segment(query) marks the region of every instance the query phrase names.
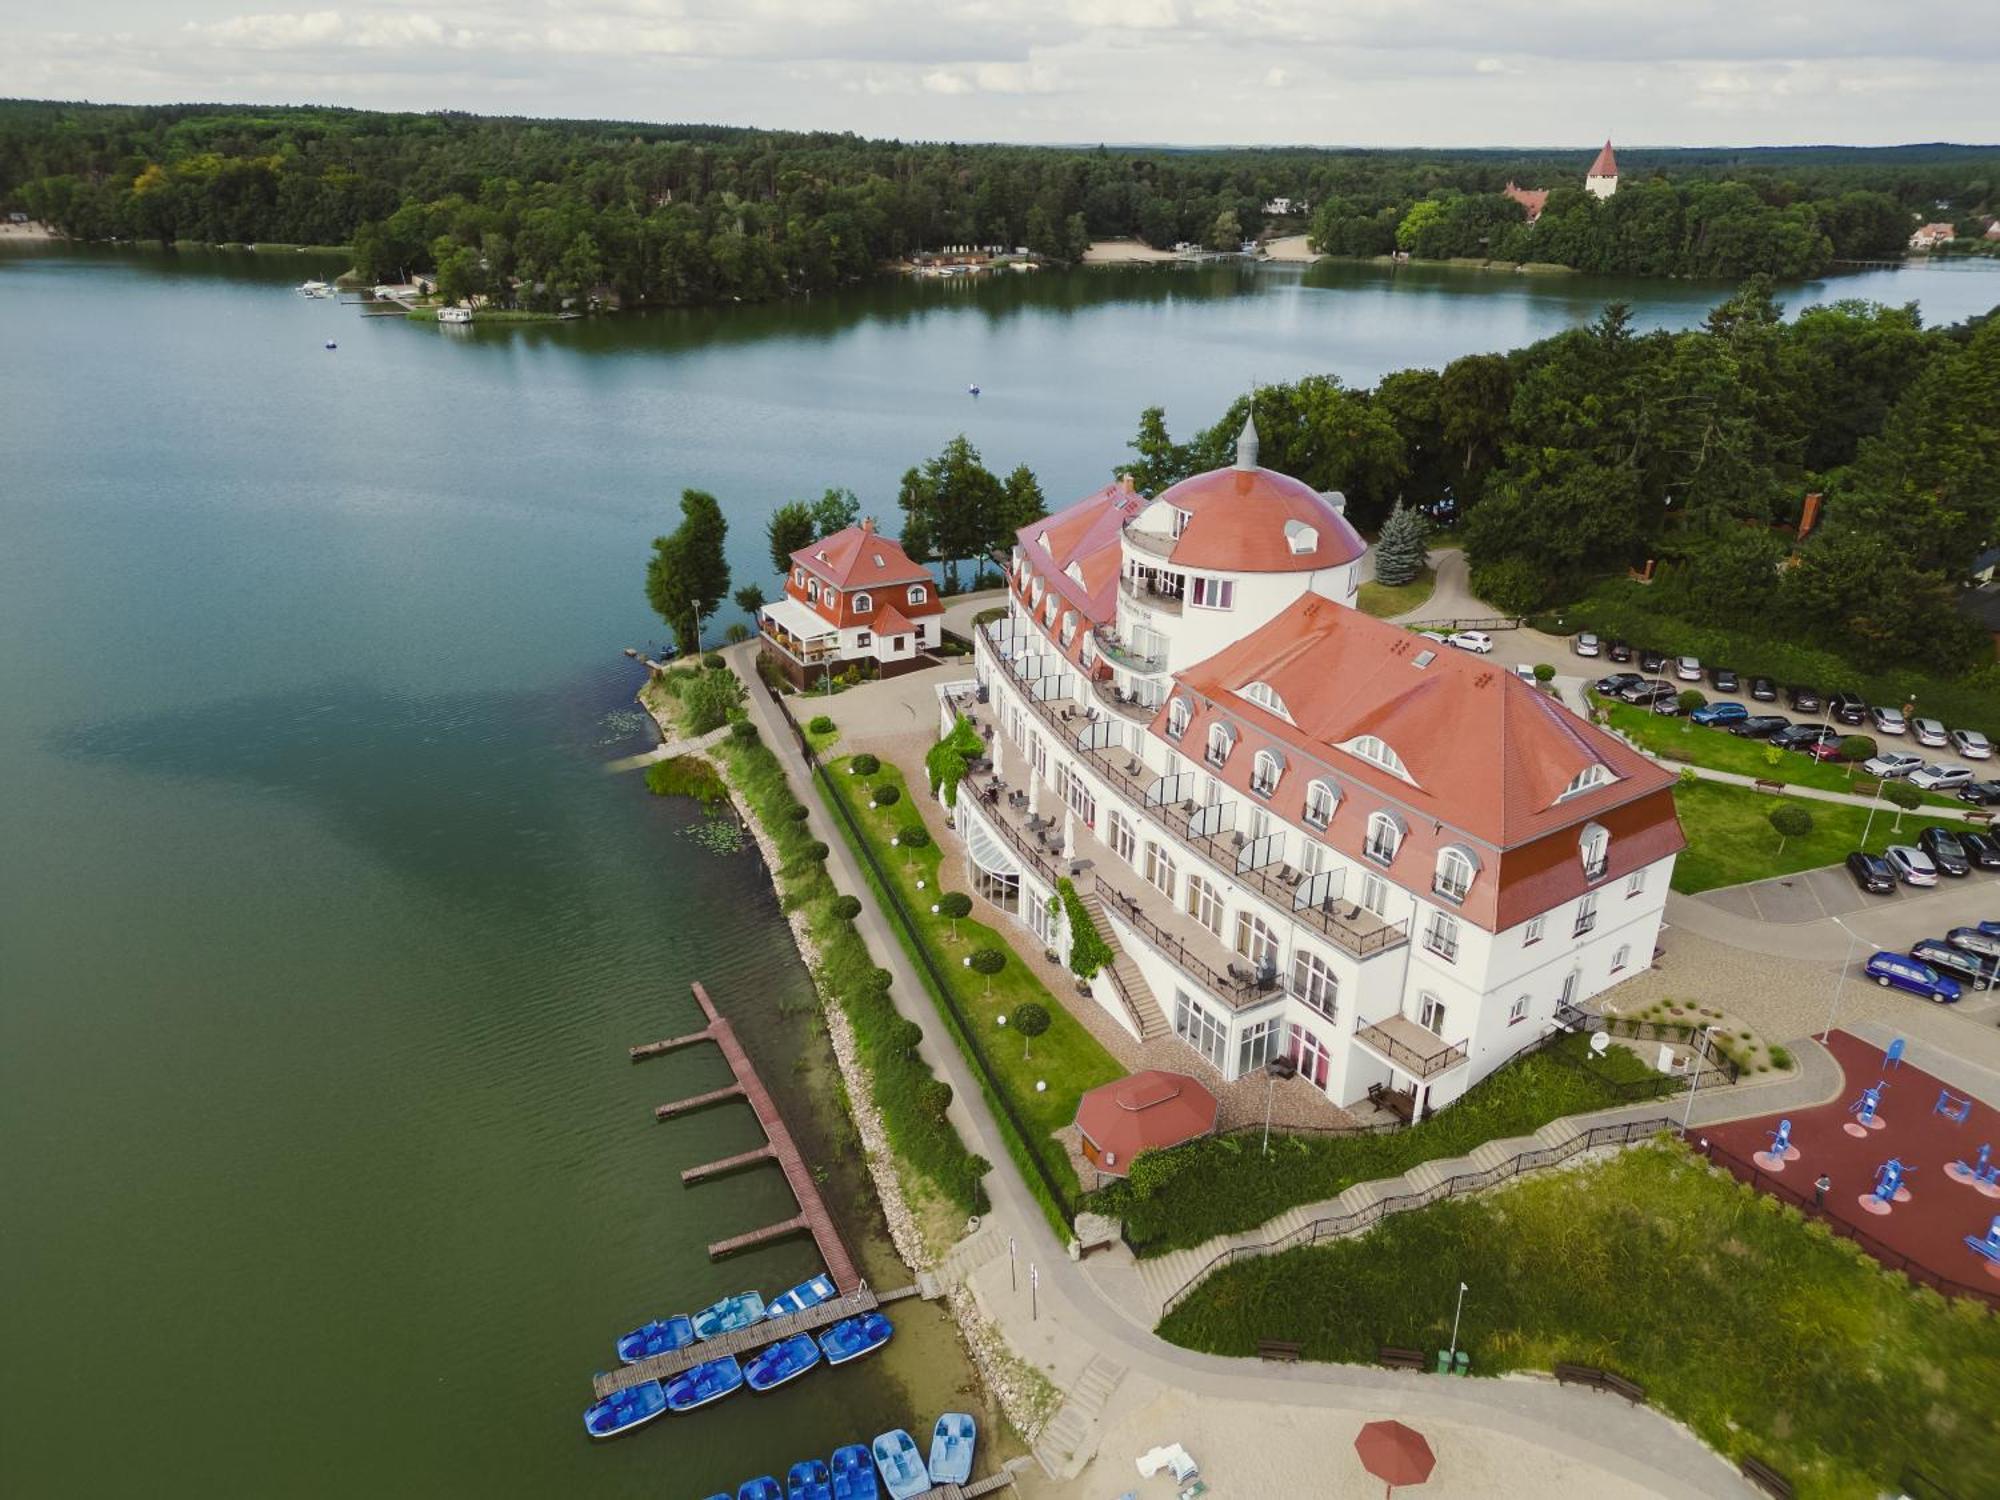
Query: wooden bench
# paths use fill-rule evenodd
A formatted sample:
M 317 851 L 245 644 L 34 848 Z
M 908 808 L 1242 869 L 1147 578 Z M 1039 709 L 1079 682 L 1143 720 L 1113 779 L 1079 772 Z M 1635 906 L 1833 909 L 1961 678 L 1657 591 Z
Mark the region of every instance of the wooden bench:
M 1645 1394 L 1642 1386 L 1612 1371 L 1603 1372 L 1602 1389 L 1624 1397 L 1633 1404 L 1645 1404 Z
M 1602 1385 L 1606 1373 L 1600 1368 L 1560 1362 L 1553 1365 L 1553 1372 L 1559 1384 L 1583 1384 L 1596 1389 Z
M 1788 789 L 1787 784 L 1781 781 L 1765 779 L 1755 779 L 1752 786 L 1758 791 L 1782 796 Z
M 1793 1493 L 1791 1485 L 1772 1468 L 1754 1457 L 1746 1457 L 1739 1464 L 1740 1473 L 1754 1485 L 1775 1500 L 1789 1500 Z
M 1303 1344 L 1298 1342 L 1271 1340 L 1258 1340 L 1257 1345 L 1257 1355 L 1261 1360 L 1292 1363 L 1301 1361 Z
M 1378 1363 L 1384 1367 L 1417 1371 L 1423 1371 L 1426 1363 L 1422 1350 L 1387 1346 L 1378 1348 Z

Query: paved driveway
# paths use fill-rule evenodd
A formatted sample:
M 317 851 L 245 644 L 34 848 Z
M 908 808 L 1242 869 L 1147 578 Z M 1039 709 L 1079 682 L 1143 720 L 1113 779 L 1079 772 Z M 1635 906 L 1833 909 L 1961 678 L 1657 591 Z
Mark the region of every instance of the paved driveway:
M 1903 948 L 1924 936 L 1940 936 L 1952 927 L 2000 918 L 2000 877 L 1979 872 L 1956 880 L 1945 878 L 1932 890 L 1902 887 L 1890 896 L 1864 894 L 1840 865 L 1702 893 L 1697 899 L 1732 913 L 1770 923 L 1794 925 L 1842 917 L 1848 930 L 1877 946 Z M 1832 923 L 1827 923 L 1827 938 L 1836 949 L 1844 940 Z

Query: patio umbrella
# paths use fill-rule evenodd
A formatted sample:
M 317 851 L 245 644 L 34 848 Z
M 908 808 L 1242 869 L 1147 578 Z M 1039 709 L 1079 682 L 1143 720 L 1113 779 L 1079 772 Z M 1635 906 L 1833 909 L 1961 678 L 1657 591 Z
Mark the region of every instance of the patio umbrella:
M 1391 1494 L 1396 1486 L 1420 1484 L 1428 1479 L 1435 1465 L 1435 1457 L 1425 1437 L 1398 1421 L 1376 1421 L 1363 1425 L 1355 1441 L 1355 1448 L 1364 1466 L 1372 1475 L 1385 1481 L 1385 1495 Z

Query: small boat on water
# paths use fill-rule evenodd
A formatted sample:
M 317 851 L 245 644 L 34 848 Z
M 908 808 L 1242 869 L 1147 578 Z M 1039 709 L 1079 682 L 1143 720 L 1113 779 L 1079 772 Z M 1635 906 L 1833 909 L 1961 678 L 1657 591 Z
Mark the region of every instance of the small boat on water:
M 764 1303 L 761 1294 L 753 1290 L 725 1298 L 695 1314 L 691 1321 L 697 1339 L 706 1340 L 753 1325 L 764 1316 Z
M 839 1296 L 838 1289 L 828 1276 L 821 1273 L 773 1298 L 767 1306 L 765 1314 L 767 1320 L 791 1316 Z
M 587 1431 L 593 1438 L 606 1438 L 620 1434 L 653 1419 L 669 1408 L 667 1398 L 659 1380 L 650 1380 L 616 1392 L 586 1409 L 583 1420 Z
M 976 1440 L 976 1424 L 972 1415 L 961 1413 L 945 1413 L 936 1422 L 927 1471 L 933 1484 L 964 1484 L 969 1482 Z
M 473 314 L 470 308 L 455 305 L 442 307 L 437 311 L 437 321 L 442 324 L 453 325 L 470 325 L 473 321 Z
M 692 1320 L 686 1316 L 677 1314 L 666 1319 L 652 1321 L 617 1339 L 617 1353 L 621 1361 L 628 1364 L 683 1348 L 696 1341 Z
M 296 289 L 300 294 L 309 297 L 322 298 L 332 296 L 334 288 L 324 281 L 314 280 L 307 280 Z
M 820 1346 L 830 1366 L 843 1364 L 878 1349 L 888 1342 L 893 1333 L 893 1325 L 887 1316 L 876 1310 L 834 1324 L 819 1335 Z
M 752 1390 L 761 1392 L 771 1390 L 809 1371 L 821 1359 L 821 1351 L 810 1334 L 799 1333 L 759 1350 L 745 1361 L 745 1377 Z
M 708 1361 L 667 1379 L 664 1383 L 666 1407 L 676 1413 L 687 1412 L 721 1399 L 737 1390 L 744 1382 L 742 1367 L 732 1355 L 718 1359 Z
M 736 1500 L 785 1500 L 785 1489 L 771 1476 L 759 1476 L 740 1485 L 737 1491 Z
M 980 388 L 977 384 L 968 385 L 968 391 L 971 396 L 978 397 L 981 393 Z
M 904 1429 L 894 1429 L 877 1437 L 872 1444 L 872 1454 L 883 1484 L 892 1500 L 912 1500 L 932 1487 L 930 1477 L 914 1439 Z
M 858 1443 L 838 1448 L 832 1456 L 832 1500 L 879 1500 L 880 1488 L 868 1448 Z
M 327 340 L 324 344 L 325 349 L 330 351 L 337 349 L 337 343 L 333 340 Z
M 799 1461 L 788 1470 L 785 1500 L 831 1500 L 831 1478 L 828 1464 L 822 1460 L 815 1458 Z

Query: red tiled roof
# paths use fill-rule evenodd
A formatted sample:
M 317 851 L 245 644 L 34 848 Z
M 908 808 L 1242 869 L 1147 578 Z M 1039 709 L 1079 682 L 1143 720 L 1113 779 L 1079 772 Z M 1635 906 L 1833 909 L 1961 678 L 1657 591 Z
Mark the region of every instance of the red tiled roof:
M 929 573 L 909 558 L 896 539 L 874 532 L 872 522 L 864 521 L 793 552 L 791 562 L 840 589 L 929 581 Z
M 1190 514 L 1168 558 L 1174 566 L 1236 572 L 1296 572 L 1333 567 L 1354 561 L 1364 554 L 1367 546 L 1341 512 L 1305 482 L 1266 468 L 1226 467 L 1190 477 L 1166 489 L 1157 499 Z M 1315 545 L 1306 553 L 1293 552 L 1286 523 L 1296 522 L 1315 531 Z
M 1124 1176 L 1133 1158 L 1142 1150 L 1167 1148 L 1206 1134 L 1214 1127 L 1218 1108 L 1215 1096 L 1197 1080 L 1184 1074 L 1149 1069 L 1084 1093 L 1080 1100 L 1075 1122 L 1091 1159 L 1105 1171 Z
M 1120 541 L 1124 527 L 1146 504 L 1124 476 L 1059 512 L 1020 529 L 1016 535 L 1025 564 L 1094 625 L 1111 624 L 1115 618 L 1116 588 L 1120 567 Z M 1084 578 L 1081 585 L 1066 572 L 1073 563 Z
M 1544 210 L 1550 189 L 1527 189 L 1519 187 L 1510 179 L 1501 192 L 1504 196 L 1522 205 L 1526 213 L 1526 220 L 1531 223 L 1538 219 Z
M 871 629 L 879 636 L 888 636 L 913 633 L 918 628 L 893 605 L 885 605 L 869 616 L 859 618 L 856 623 Z
M 1587 177 L 1616 177 L 1619 173 L 1611 141 L 1608 139 L 1587 172 Z

